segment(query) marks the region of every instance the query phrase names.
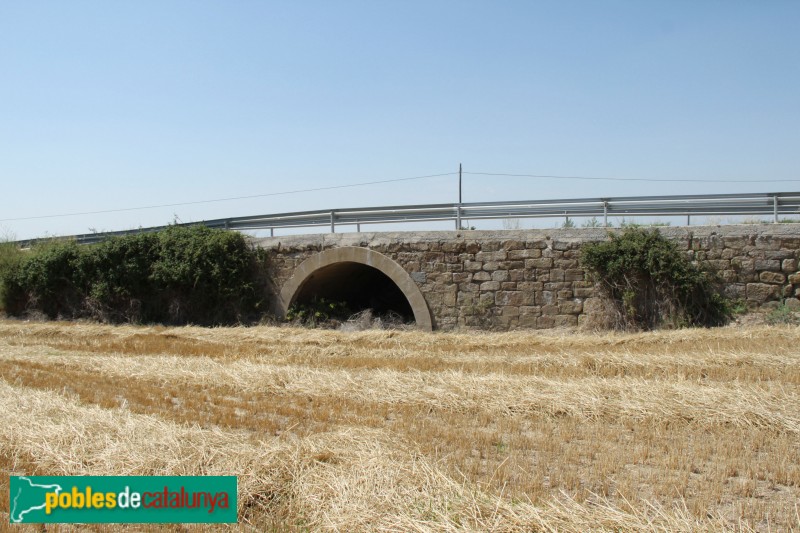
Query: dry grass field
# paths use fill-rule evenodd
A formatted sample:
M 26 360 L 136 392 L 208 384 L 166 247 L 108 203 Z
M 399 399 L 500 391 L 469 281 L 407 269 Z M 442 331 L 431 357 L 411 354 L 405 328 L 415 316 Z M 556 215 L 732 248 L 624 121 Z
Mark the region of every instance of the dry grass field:
M 7 494 L 7 474 L 239 474 L 239 524 L 229 529 L 267 530 L 414 531 L 644 531 L 800 531 L 800 328 L 762 326 L 633 334 L 585 334 L 574 332 L 539 332 L 432 334 L 396 331 L 341 332 L 268 327 L 203 329 L 0 321 L 0 455 L 2 494 Z M 8 499 L 1 498 L 0 510 L 7 524 Z

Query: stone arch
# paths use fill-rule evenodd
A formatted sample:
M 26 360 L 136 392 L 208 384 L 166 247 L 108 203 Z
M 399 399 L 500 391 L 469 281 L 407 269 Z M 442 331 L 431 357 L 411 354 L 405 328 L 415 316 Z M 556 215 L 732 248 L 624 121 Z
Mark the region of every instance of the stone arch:
M 307 281 L 318 271 L 323 268 L 342 263 L 356 263 L 374 268 L 390 279 L 404 295 L 411 308 L 417 327 L 423 330 L 431 331 L 433 326 L 430 311 L 420 289 L 408 273 L 397 263 L 388 257 L 378 252 L 363 247 L 341 247 L 323 251 L 307 259 L 295 269 L 291 278 L 285 282 L 281 290 L 277 304 L 277 310 L 282 317 L 294 301 Z

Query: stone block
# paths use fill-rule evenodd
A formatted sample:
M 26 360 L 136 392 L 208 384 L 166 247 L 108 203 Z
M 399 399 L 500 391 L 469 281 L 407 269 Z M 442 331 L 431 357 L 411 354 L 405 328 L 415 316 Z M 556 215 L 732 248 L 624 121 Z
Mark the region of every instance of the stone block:
M 504 306 L 501 311 L 501 315 L 504 316 L 519 316 L 520 314 L 520 308 L 516 306 Z
M 724 293 L 728 298 L 737 299 L 746 299 L 746 284 L 742 283 L 735 283 L 733 284 L 729 284 L 724 287 Z
M 526 249 L 538 249 L 542 250 L 548 247 L 548 244 L 546 240 L 536 240 L 534 241 L 528 241 L 524 244 Z
M 556 305 L 543 305 L 541 308 L 542 315 L 558 315 L 559 311 L 559 307 Z
M 550 281 L 564 281 L 565 271 L 561 269 L 553 268 L 550 272 Z
M 508 281 L 504 282 L 500 282 L 500 289 L 503 290 L 517 290 L 517 286 L 516 282 L 511 281 Z
M 594 294 L 594 287 L 581 287 L 573 289 L 574 297 L 581 298 L 591 298 Z
M 712 259 L 707 261 L 706 260 L 706 264 L 712 268 L 717 271 L 721 271 L 730 268 L 730 261 L 723 259 Z
M 577 326 L 578 322 L 578 317 L 575 315 L 558 315 L 554 317 L 554 327 L 572 327 Z
M 507 260 L 520 260 L 536 258 L 540 258 L 542 254 L 540 249 L 525 249 L 521 250 L 512 250 L 508 252 Z
M 566 301 L 558 303 L 559 314 L 566 315 L 576 315 L 582 313 L 583 309 L 583 302 L 576 300 Z
M 574 259 L 564 259 L 560 259 L 554 260 L 554 267 L 566 270 L 571 269 L 576 269 L 578 266 L 578 260 Z
M 572 289 L 562 289 L 557 291 L 557 299 L 560 300 L 566 300 L 570 299 L 574 297 Z
M 723 237 L 725 247 L 728 248 L 741 249 L 751 244 L 749 237 L 745 236 L 733 236 L 729 237 Z
M 509 280 L 512 281 L 519 282 L 524 280 L 525 273 L 524 269 L 515 269 L 509 271 Z
M 520 241 L 516 240 L 506 240 L 501 243 L 502 249 L 507 251 L 512 250 L 517 250 L 524 249 L 524 243 Z
M 467 283 L 473 280 L 473 274 L 468 272 L 461 272 L 459 273 L 453 273 L 452 278 L 453 283 Z
M 537 305 L 544 304 L 548 305 L 553 304 L 556 300 L 554 292 L 550 291 L 542 291 L 540 294 L 541 300 L 536 302 Z
M 751 259 L 737 258 L 731 259 L 731 266 L 736 270 L 741 273 L 747 274 L 755 272 L 755 261 Z
M 552 245 L 553 250 L 562 251 L 569 250 L 576 247 L 581 244 L 577 242 L 567 241 L 555 240 Z
M 541 316 L 541 307 L 537 306 L 526 306 L 520 306 L 520 311 L 521 315 Z
M 485 309 L 487 309 L 494 306 L 494 301 L 495 295 L 491 292 L 485 292 L 480 295 L 478 300 L 479 304 Z
M 500 289 L 500 283 L 496 281 L 487 281 L 480 284 L 480 290 L 483 291 L 496 291 Z
M 536 327 L 539 329 L 546 329 L 551 328 L 555 326 L 555 316 L 541 316 L 536 318 Z
M 509 278 L 509 272 L 506 270 L 497 270 L 491 273 L 491 279 L 494 281 L 502 282 L 503 281 L 507 281 Z
M 800 310 L 800 300 L 797 298 L 786 298 L 785 302 L 784 300 L 784 305 L 788 308 L 793 310 L 796 311 Z
M 564 281 L 583 281 L 585 277 L 585 272 L 581 269 L 570 269 L 565 272 Z
M 781 262 L 776 259 L 757 259 L 754 261 L 755 271 L 770 271 L 779 272 L 781 269 Z
M 537 259 L 529 259 L 525 260 L 525 268 L 530 269 L 547 269 L 552 268 L 553 262 L 552 258 L 539 258 Z
M 523 295 L 521 291 L 504 291 L 498 290 L 495 294 L 495 304 L 499 306 L 519 306 L 523 304 Z
M 491 275 L 489 272 L 483 271 L 478 271 L 480 272 L 475 272 L 473 275 L 473 280 L 478 281 L 487 281 L 491 280 Z
M 779 250 L 781 246 L 781 242 L 779 238 L 774 238 L 771 236 L 766 235 L 762 235 L 755 238 L 755 244 L 756 248 L 764 250 L 774 251 Z
M 461 253 L 465 251 L 466 245 L 465 241 L 447 241 L 442 244 L 442 251 L 450 253 Z
M 524 269 L 525 265 L 523 260 L 517 260 L 513 261 L 503 261 L 497 262 L 498 270 L 505 270 Z
M 607 303 L 601 298 L 595 297 L 586 299 L 583 303 L 583 313 L 588 314 L 600 314 L 605 313 L 607 308 Z
M 782 263 L 782 271 L 786 273 L 792 273 L 798 269 L 798 263 L 797 259 L 790 258 L 788 259 L 784 259 Z
M 461 283 L 458 285 L 459 291 L 464 292 L 477 292 L 479 289 L 479 285 L 475 283 Z
M 785 275 L 781 273 L 775 272 L 761 272 L 759 276 L 760 281 L 764 283 L 779 284 L 785 282 Z
M 795 251 L 791 250 L 780 250 L 776 251 L 770 251 L 764 252 L 764 259 L 773 259 L 782 260 L 792 258 L 795 256 Z
M 483 267 L 483 263 L 479 261 L 472 261 L 468 260 L 464 262 L 464 267 L 466 271 L 471 272 L 475 272 L 481 270 Z
M 412 272 L 411 274 L 411 278 L 417 283 L 422 284 L 420 283 L 425 283 L 427 280 L 427 273 L 423 272 Z
M 798 273 L 793 274 L 788 277 L 788 281 L 794 285 L 800 285 L 800 272 L 796 272 Z
M 732 270 L 723 270 L 720 275 L 723 280 L 727 283 L 731 283 L 738 280 L 738 275 L 736 271 Z
M 476 261 L 501 261 L 507 259 L 507 251 L 500 251 L 490 252 L 482 251 L 475 254 Z
M 758 303 L 762 303 L 770 300 L 777 299 L 779 295 L 779 287 L 772 285 L 761 283 L 749 283 L 746 287 L 746 298 L 751 301 Z

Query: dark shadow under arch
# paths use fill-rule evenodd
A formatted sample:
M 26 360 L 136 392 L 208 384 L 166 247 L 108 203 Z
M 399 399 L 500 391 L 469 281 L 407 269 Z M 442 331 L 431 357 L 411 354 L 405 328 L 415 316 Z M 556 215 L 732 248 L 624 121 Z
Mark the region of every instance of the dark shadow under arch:
M 345 301 L 353 305 L 355 310 L 371 307 L 379 312 L 394 311 L 409 319 L 413 318 L 418 328 L 432 331 L 432 320 L 427 304 L 419 288 L 407 272 L 398 264 L 385 255 L 365 248 L 353 247 L 344 247 L 324 251 L 309 258 L 296 268 L 294 274 L 284 285 L 281 291 L 277 311 L 283 315 L 294 302 L 305 303 L 315 296 Z

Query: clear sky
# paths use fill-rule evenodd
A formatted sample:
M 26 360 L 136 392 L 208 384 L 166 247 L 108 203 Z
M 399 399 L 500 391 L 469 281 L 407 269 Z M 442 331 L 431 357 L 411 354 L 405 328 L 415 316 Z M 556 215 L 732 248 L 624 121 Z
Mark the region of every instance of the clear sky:
M 462 162 L 466 171 L 630 178 L 759 180 L 748 184 L 586 181 L 464 176 L 464 201 L 533 199 L 653 194 L 800 190 L 800 183 L 767 183 L 768 179 L 800 179 L 800 2 L 775 0 L 563 1 L 215 1 L 34 1 L 0 2 L 0 231 L 18 238 L 123 229 L 182 221 L 320 208 L 457 201 L 456 177 L 450 176 L 348 189 L 92 215 L 19 220 L 26 217 L 177 203 L 451 172 Z

